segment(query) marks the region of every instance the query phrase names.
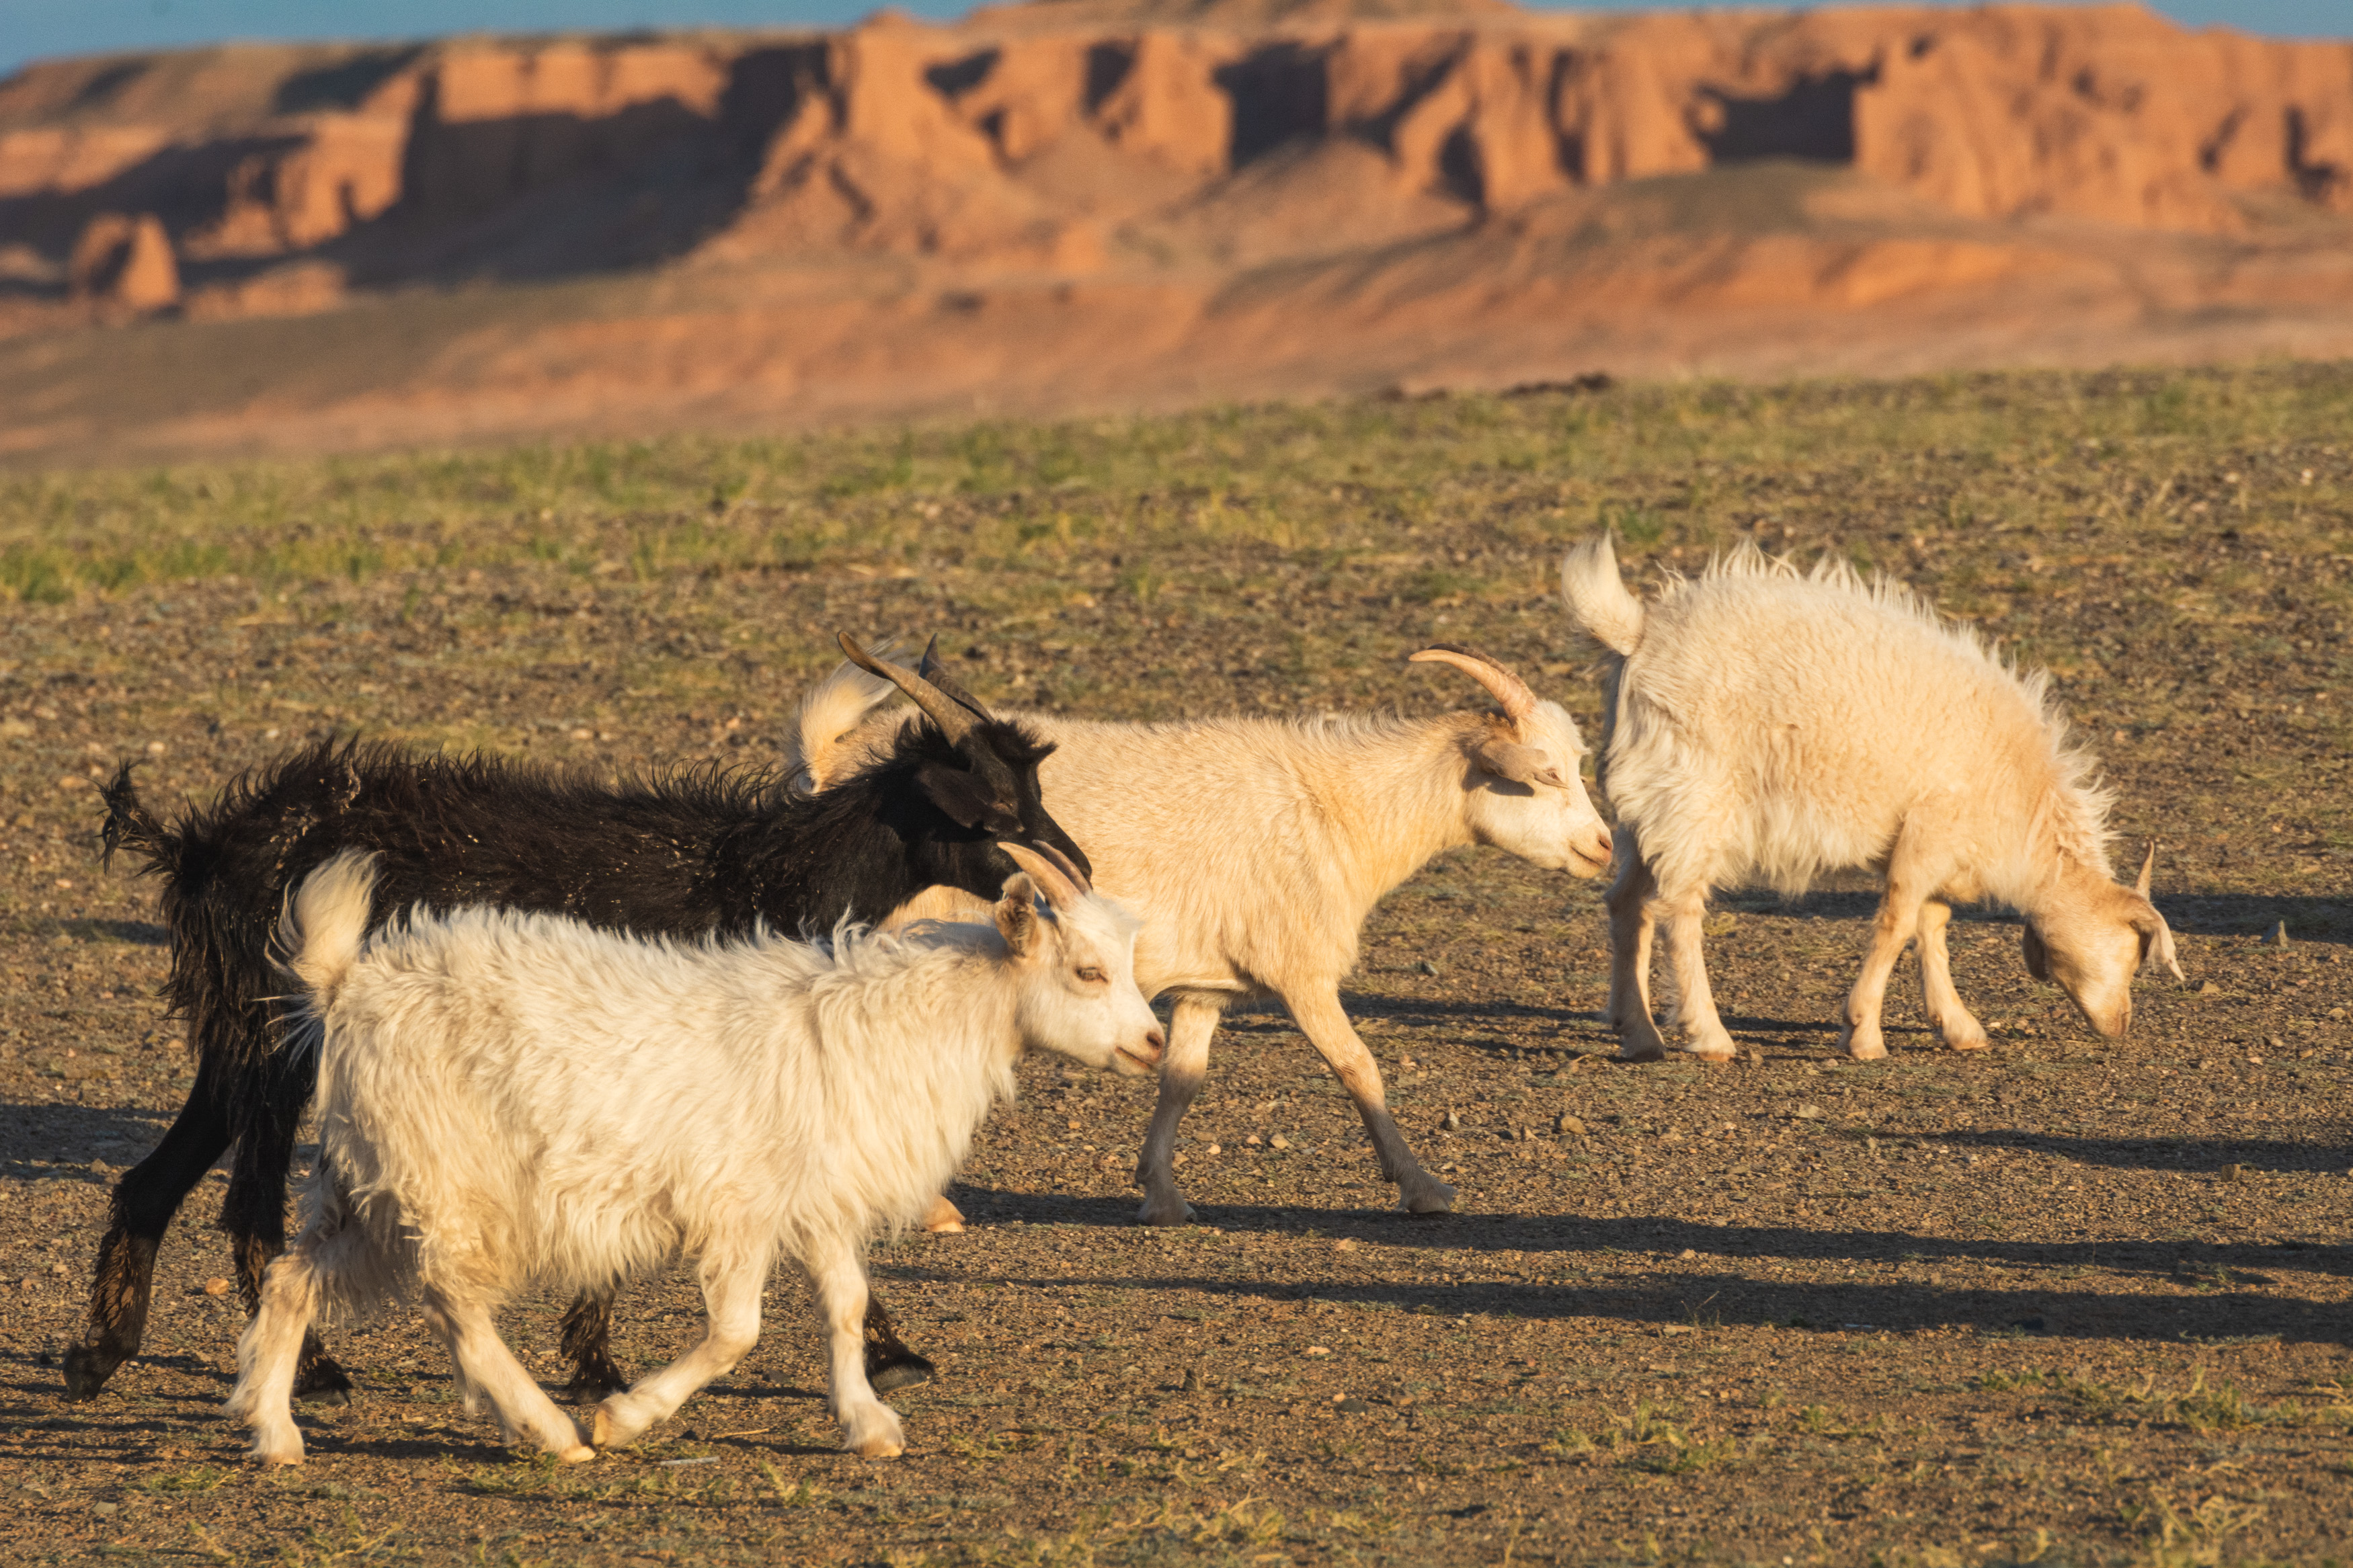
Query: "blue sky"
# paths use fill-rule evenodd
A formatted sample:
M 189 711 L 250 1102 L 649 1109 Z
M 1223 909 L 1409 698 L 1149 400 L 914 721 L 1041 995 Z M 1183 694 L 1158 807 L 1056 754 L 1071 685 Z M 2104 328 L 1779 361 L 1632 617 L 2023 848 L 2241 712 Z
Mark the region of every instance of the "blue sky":
M 874 9 L 871 0 L 0 0 L 0 73 L 36 57 L 173 46 L 239 38 L 403 38 L 470 31 L 541 31 L 654 26 L 837 24 Z M 2155 8 L 2189 25 L 2230 24 L 2249 30 L 2286 37 L 2353 36 L 2353 7 L 2345 0 L 2158 0 Z M 902 0 L 902 8 L 926 16 L 954 16 L 969 7 L 954 0 Z M 1633 1 L 1593 9 L 1686 9 L 1686 5 Z

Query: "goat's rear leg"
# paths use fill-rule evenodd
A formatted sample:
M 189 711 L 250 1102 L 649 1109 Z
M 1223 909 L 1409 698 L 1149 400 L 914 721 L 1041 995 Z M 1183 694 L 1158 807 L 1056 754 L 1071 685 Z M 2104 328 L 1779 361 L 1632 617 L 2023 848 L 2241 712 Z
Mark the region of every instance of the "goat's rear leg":
M 285 1248 L 285 1211 L 290 1173 L 302 1110 L 312 1088 L 310 1074 L 287 1072 L 269 1082 L 267 1103 L 246 1108 L 220 1217 L 220 1227 L 228 1234 L 241 1291 L 249 1310 L 257 1310 L 265 1269 Z M 314 1331 L 305 1331 L 293 1389 L 294 1397 L 306 1402 L 339 1405 L 348 1404 L 353 1385 L 347 1373 L 325 1349 Z
M 1377 1064 L 1349 1022 L 1335 991 L 1324 985 L 1302 994 L 1286 994 L 1285 999 L 1297 1023 L 1348 1090 L 1378 1154 L 1382 1174 L 1398 1184 L 1398 1206 L 1410 1214 L 1450 1214 L 1458 1195 L 1457 1188 L 1430 1175 L 1419 1162 L 1386 1106 L 1385 1089 Z
M 869 1289 L 863 1317 L 863 1365 L 871 1388 L 880 1393 L 930 1382 L 936 1371 L 934 1363 L 907 1346 L 899 1337 L 891 1316 L 880 1298 Z
M 155 1150 L 121 1177 L 111 1195 L 110 1226 L 99 1247 L 85 1334 L 63 1354 L 67 1400 L 79 1402 L 94 1398 L 115 1371 L 140 1349 L 151 1299 L 154 1261 L 162 1238 L 183 1202 L 232 1142 L 216 1056 L 204 1058 L 185 1104 Z
M 306 1246 L 281 1256 L 266 1273 L 258 1308 L 237 1343 L 239 1376 L 224 1409 L 228 1420 L 253 1427 L 256 1437 L 248 1457 L 265 1466 L 298 1466 L 304 1458 L 304 1444 L 291 1415 L 291 1400 L 301 1351 L 317 1305 L 319 1271 L 313 1247 Z

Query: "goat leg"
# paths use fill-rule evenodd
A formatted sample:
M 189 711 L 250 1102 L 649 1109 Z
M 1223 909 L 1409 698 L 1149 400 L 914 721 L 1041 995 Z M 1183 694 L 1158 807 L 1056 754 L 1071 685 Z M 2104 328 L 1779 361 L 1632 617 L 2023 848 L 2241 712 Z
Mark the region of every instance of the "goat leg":
M 152 1291 L 154 1259 L 164 1234 L 187 1195 L 228 1147 L 232 1137 L 219 1092 L 221 1075 L 206 1058 L 185 1104 L 156 1149 L 120 1178 L 111 1198 L 111 1224 L 100 1245 L 84 1336 L 64 1352 L 66 1398 L 77 1402 L 93 1399 L 121 1363 L 137 1353 L 142 1340 Z
M 1620 1040 L 1620 1060 L 1653 1061 L 1663 1059 L 1667 1049 L 1651 1012 L 1649 974 L 1656 921 L 1652 902 L 1658 888 L 1647 862 L 1642 859 L 1632 831 L 1622 826 L 1618 829 L 1616 855 L 1619 871 L 1606 897 L 1611 941 L 1611 977 L 1608 1005 L 1608 1024 Z
M 609 1338 L 616 1289 L 609 1288 L 600 1291 L 584 1292 L 575 1299 L 560 1323 L 560 1352 L 571 1364 L 574 1372 L 565 1388 L 565 1398 L 576 1403 L 592 1404 L 627 1389 L 630 1381 L 610 1355 Z
M 870 1287 L 863 1316 L 863 1363 L 870 1386 L 878 1394 L 929 1382 L 935 1373 L 934 1363 L 915 1352 L 900 1339 L 888 1310 Z
M 246 1108 L 245 1125 L 238 1129 L 236 1155 L 221 1215 L 221 1227 L 229 1234 L 239 1289 L 249 1312 L 259 1310 L 264 1272 L 285 1249 L 285 1195 L 301 1110 L 310 1091 L 309 1080 L 289 1078 L 270 1084 L 270 1103 Z M 297 1365 L 292 1397 L 307 1403 L 347 1405 L 353 1387 L 348 1373 L 325 1350 L 314 1330 L 306 1328 Z

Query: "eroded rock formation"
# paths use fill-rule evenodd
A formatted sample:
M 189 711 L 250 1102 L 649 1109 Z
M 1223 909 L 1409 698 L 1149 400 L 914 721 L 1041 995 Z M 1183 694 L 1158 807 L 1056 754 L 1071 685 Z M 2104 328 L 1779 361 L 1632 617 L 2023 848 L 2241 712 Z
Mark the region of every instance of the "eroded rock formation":
M 630 295 L 594 305 L 600 343 L 629 338 L 617 315 L 684 311 L 698 323 L 642 330 L 678 349 L 677 395 L 850 416 L 996 396 L 1025 375 L 1149 399 L 1252 393 L 1580 368 L 1597 353 L 1640 364 L 1809 363 L 1797 339 L 1759 361 L 1693 349 L 1734 342 L 1737 312 L 1776 312 L 1786 338 L 1812 316 L 1934 298 L 1977 301 L 2022 278 L 2085 322 L 2121 301 L 2188 320 L 2258 300 L 2337 301 L 2353 215 L 2353 47 L 2184 30 L 2133 5 L 1576 16 L 1524 12 L 1495 0 L 1042 0 L 934 26 L 885 14 L 848 31 L 462 41 L 400 47 L 244 47 L 37 64 L 0 83 L 0 336 L 86 320 L 102 271 L 127 320 L 164 308 L 211 320 L 316 311 L 370 298 L 417 301 L 439 285 L 604 279 Z M 522 326 L 492 328 L 451 304 L 476 345 L 434 362 L 518 385 L 539 374 Z M 1936 330 L 1980 360 L 2000 338 L 1956 316 Z M 1684 347 L 1644 357 L 1625 348 L 1638 318 Z M 2306 352 L 2296 329 L 2274 324 L 2246 340 L 2263 352 Z M 1923 363 L 1893 345 L 1874 363 Z

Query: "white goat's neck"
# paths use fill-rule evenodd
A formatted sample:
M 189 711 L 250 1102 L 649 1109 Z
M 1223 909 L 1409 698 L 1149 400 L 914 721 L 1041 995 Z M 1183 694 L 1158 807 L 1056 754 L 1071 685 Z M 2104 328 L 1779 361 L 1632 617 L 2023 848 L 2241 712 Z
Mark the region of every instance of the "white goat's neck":
M 1485 721 L 1475 715 L 1450 715 L 1433 720 L 1357 725 L 1326 738 L 1315 750 L 1315 766 L 1301 768 L 1301 781 L 1337 851 L 1330 864 L 1343 871 L 1355 906 L 1350 914 L 1359 921 L 1380 899 L 1444 851 L 1473 843 L 1465 783 L 1470 767 L 1464 749 Z

